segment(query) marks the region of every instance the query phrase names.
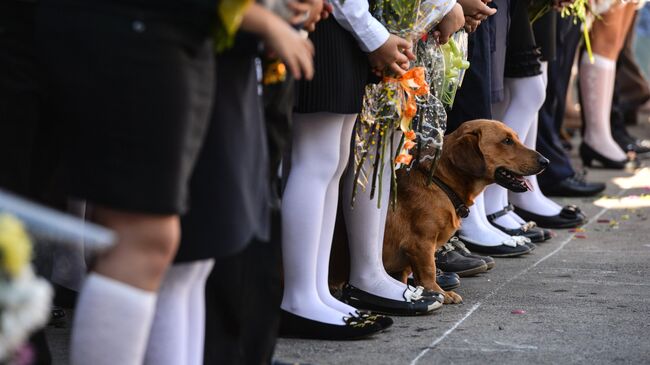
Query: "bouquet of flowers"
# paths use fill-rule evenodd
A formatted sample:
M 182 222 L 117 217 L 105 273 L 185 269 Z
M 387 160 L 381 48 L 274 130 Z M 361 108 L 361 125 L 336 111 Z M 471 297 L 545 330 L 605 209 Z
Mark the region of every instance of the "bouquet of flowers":
M 20 221 L 10 215 L 1 213 L 0 218 L 0 362 L 12 364 L 26 364 L 30 362 L 30 349 L 25 343 L 32 333 L 45 325 L 48 321 L 52 292 L 51 288 L 46 281 L 35 276 L 30 264 L 31 256 L 31 245 L 30 240 Z
M 371 180 L 370 196 L 372 200 L 378 189 L 379 194 L 378 205 L 380 204 L 382 191 L 381 183 L 387 158 L 394 162 L 391 169 L 391 190 L 396 186 L 396 168 L 409 167 L 413 161 L 412 149 L 417 147 L 415 151 L 425 151 L 424 145 L 441 147 L 446 121 L 444 107 L 439 99 L 451 82 L 445 82 L 444 52 L 434 39 L 422 38 L 442 19 L 453 2 L 446 0 L 381 0 L 376 3 L 373 14 L 391 33 L 410 40 L 417 40 L 415 52 L 418 56 L 417 64 L 402 76 L 384 75 L 382 82 L 366 87 L 362 111 L 355 130 L 354 142 L 355 182 L 352 199 L 353 205 L 358 185 L 365 189 Z M 395 137 L 398 130 L 404 132 L 398 143 Z M 434 93 L 431 92 L 430 85 L 434 85 Z M 424 158 L 436 158 L 433 156 L 420 156 Z

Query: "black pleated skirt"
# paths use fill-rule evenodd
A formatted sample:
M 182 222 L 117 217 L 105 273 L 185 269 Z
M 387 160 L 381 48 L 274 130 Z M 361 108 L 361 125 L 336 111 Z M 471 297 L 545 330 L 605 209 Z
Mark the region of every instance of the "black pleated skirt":
M 297 81 L 295 112 L 304 113 L 327 112 L 341 114 L 355 114 L 361 111 L 365 86 L 368 82 L 370 68 L 366 54 L 359 47 L 357 42 L 351 34 L 340 26 L 332 16 L 317 25 L 317 30 L 309 35 L 315 47 L 315 74 L 312 81 Z

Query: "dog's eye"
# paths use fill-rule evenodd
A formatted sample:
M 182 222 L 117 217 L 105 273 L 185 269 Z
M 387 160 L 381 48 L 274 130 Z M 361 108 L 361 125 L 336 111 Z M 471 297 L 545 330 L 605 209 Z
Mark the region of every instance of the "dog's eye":
M 502 142 L 503 144 L 508 145 L 513 145 L 514 143 L 513 139 L 512 139 L 509 137 L 505 138 Z

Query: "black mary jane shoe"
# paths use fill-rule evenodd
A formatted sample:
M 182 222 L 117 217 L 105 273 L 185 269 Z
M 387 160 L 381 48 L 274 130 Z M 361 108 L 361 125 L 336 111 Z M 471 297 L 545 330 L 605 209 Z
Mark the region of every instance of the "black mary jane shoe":
M 343 288 L 341 297 L 342 301 L 354 307 L 382 314 L 401 316 L 415 316 L 428 314 L 442 307 L 442 305 L 437 299 L 426 297 L 420 295 L 413 297 L 413 291 L 409 288 L 406 289 L 404 294 L 405 300 L 396 300 L 380 297 L 357 288 L 347 283 Z
M 355 316 L 363 320 L 373 321 L 381 326 L 383 331 L 389 328 L 394 324 L 393 319 L 387 316 L 369 311 L 361 310 L 356 310 Z
M 366 338 L 382 331 L 382 326 L 376 322 L 352 316 L 343 318 L 345 324 L 341 325 L 330 324 L 313 320 L 299 316 L 281 309 L 281 316 L 279 330 L 279 337 L 291 338 L 312 339 L 341 341 L 348 340 L 354 340 Z
M 510 204 L 501 210 L 491 214 L 487 215 L 488 221 L 496 228 L 500 230 L 510 236 L 523 236 L 529 238 L 533 243 L 537 243 L 542 242 L 546 240 L 544 232 L 533 224 L 527 223 L 518 228 L 511 229 L 500 225 L 495 222 L 495 220 L 509 213 L 514 211 L 514 206 Z
M 575 228 L 587 222 L 586 217 L 579 207 L 572 205 L 564 206 L 558 215 L 550 216 L 544 216 L 533 213 L 517 207 L 515 207 L 515 211 L 522 219 L 534 221 L 541 227 L 557 229 L 564 229 Z
M 479 253 L 487 255 L 494 257 L 516 257 L 524 255 L 529 253 L 535 248 L 531 248 L 531 244 L 527 244 L 512 246 L 506 245 L 504 244 L 496 246 L 485 246 L 472 242 L 466 238 L 462 237 L 458 237 L 463 243 L 470 251 Z
M 639 163 L 636 158 L 627 158 L 619 161 L 610 159 L 604 156 L 598 152 L 594 150 L 591 146 L 583 142 L 580 146 L 579 152 L 584 166 L 592 167 L 594 160 L 598 161 L 603 168 L 610 169 L 615 169 L 622 170 L 628 168 L 634 168 L 638 167 Z

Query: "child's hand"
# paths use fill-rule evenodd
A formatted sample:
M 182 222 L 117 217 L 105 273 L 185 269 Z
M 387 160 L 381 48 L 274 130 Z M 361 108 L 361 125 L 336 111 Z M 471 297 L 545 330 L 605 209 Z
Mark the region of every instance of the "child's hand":
M 480 27 L 481 21 L 477 20 L 471 17 L 465 17 L 465 24 L 464 28 L 467 33 L 471 33 L 475 32 L 478 27 L 479 25 Z
M 451 11 L 445 15 L 438 25 L 436 30 L 434 34 L 437 38 L 439 43 L 443 44 L 447 43 L 451 35 L 459 30 L 464 26 L 465 22 L 465 18 L 462 7 L 458 4 L 455 4 Z
M 480 0 L 459 0 L 458 2 L 462 7 L 465 16 L 473 18 L 479 21 L 485 20 L 488 17 L 496 13 L 496 9 L 488 7 L 484 1 Z
M 313 79 L 314 67 L 313 63 L 314 49 L 313 45 L 309 39 L 303 37 L 283 20 L 275 16 L 269 19 L 269 25 L 266 32 L 260 34 L 264 39 L 266 47 L 284 62 L 288 69 L 297 80 L 303 77 L 308 80 Z
M 386 42 L 376 50 L 368 54 L 370 65 L 375 73 L 379 74 L 386 68 L 398 75 L 404 74 L 409 69 L 409 60 L 415 60 L 415 56 L 412 52 L 413 43 L 394 35 L 390 35 Z

